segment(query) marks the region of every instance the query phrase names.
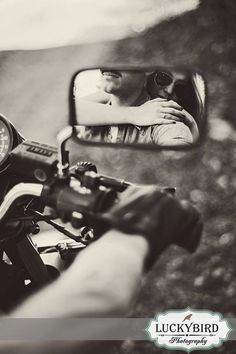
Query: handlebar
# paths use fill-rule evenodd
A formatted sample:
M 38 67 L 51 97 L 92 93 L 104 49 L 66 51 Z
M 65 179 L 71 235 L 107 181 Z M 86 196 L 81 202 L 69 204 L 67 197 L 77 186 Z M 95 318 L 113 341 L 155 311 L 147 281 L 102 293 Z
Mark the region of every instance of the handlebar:
M 115 190 L 101 186 L 91 189 L 87 187 L 81 186 L 80 182 L 75 179 L 71 178 L 69 183 L 65 181 L 61 180 L 57 180 L 51 185 L 45 185 L 42 191 L 41 197 L 43 202 L 47 206 L 51 207 L 57 211 L 60 217 L 64 222 L 69 221 L 78 213 L 89 215 L 93 215 L 103 211 L 111 206 L 115 199 L 117 194 Z
M 0 221 L 4 219 L 11 207 L 19 198 L 28 196 L 29 197 L 39 197 L 43 204 L 46 206 L 52 207 L 58 214 L 63 221 L 69 221 L 79 213 L 90 215 L 94 215 L 108 208 L 112 205 L 116 197 L 116 193 L 114 190 L 100 186 L 92 191 L 86 187 L 81 187 L 78 181 L 74 180 L 68 185 L 66 181 L 57 180 L 51 185 L 45 185 L 33 183 L 20 183 L 14 186 L 5 196 L 3 201 L 0 206 Z
M 46 206 L 52 207 L 60 218 L 65 222 L 72 222 L 81 214 L 89 219 L 97 214 L 106 210 L 113 204 L 117 197 L 117 193 L 123 192 L 128 187 L 133 184 L 122 179 L 118 179 L 108 176 L 96 173 L 96 168 L 93 164 L 84 162 L 76 164 L 75 166 L 69 167 L 63 162 L 66 167 L 66 173 L 62 173 L 58 167 L 58 160 L 57 149 L 47 145 L 29 141 L 24 141 L 13 150 L 9 156 L 9 175 L 16 176 L 16 182 L 14 187 L 9 190 L 0 206 L 0 221 L 6 216 L 7 212 L 17 199 L 27 196 L 30 197 L 38 197 L 43 207 Z M 163 187 L 165 191 L 174 194 L 176 188 Z M 26 214 L 24 208 L 22 209 L 23 217 Z

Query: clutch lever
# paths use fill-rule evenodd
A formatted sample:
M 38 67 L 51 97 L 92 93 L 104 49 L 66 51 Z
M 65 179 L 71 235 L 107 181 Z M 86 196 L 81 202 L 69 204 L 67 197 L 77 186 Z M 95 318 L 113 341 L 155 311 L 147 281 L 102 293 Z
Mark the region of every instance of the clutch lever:
M 128 187 L 135 184 L 130 182 L 123 179 L 120 179 L 105 175 L 98 174 L 96 166 L 90 162 L 80 162 L 70 168 L 70 172 L 72 176 L 79 179 L 80 183 L 87 188 L 91 188 L 92 189 L 98 186 L 103 186 L 111 189 L 117 192 L 122 192 Z M 167 186 L 162 187 L 166 192 L 174 195 L 176 191 L 176 188 Z
M 72 232 L 62 225 L 50 219 L 50 217 L 41 213 L 41 212 L 35 210 L 31 210 L 32 213 L 38 217 L 38 221 L 43 221 L 52 226 L 58 231 L 62 233 L 68 237 L 76 241 L 76 242 L 80 242 L 84 244 L 84 245 L 88 244 L 83 240 L 84 235 L 78 234 Z
M 125 179 L 119 179 L 104 175 L 100 175 L 93 172 L 86 172 L 84 176 L 83 182 L 86 187 L 93 188 L 93 186 L 101 185 L 107 188 L 113 189 L 117 192 L 122 192 L 127 188 L 130 186 L 134 186 L 135 184 L 124 180 Z M 175 187 L 164 186 L 160 187 L 167 193 L 174 195 L 176 191 Z M 136 186 L 141 187 L 143 187 L 147 185 L 137 184 L 136 184 Z

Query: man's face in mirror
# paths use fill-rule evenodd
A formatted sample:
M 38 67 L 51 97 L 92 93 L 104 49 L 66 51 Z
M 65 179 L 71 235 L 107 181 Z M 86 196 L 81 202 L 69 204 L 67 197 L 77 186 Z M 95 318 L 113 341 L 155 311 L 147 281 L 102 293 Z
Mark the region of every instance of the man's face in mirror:
M 172 70 L 170 71 L 160 71 L 156 73 L 155 80 L 157 89 L 157 93 L 158 97 L 164 98 L 169 100 L 173 100 L 178 102 L 179 94 L 181 94 L 181 91 L 185 90 L 187 86 L 188 78 L 188 77 L 187 73 L 183 71 Z
M 101 69 L 101 75 L 100 80 L 98 85 L 100 89 L 101 89 L 107 93 L 115 95 L 124 96 L 128 96 L 132 93 L 136 91 L 142 90 L 145 84 L 146 80 L 146 76 L 144 72 L 135 71 L 131 71 L 125 70 L 125 71 L 106 69 Z

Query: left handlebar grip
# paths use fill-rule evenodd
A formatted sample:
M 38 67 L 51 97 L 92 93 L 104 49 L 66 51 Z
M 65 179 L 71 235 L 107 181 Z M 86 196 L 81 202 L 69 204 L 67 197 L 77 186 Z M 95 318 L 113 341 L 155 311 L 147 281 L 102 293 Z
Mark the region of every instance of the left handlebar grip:
M 47 206 L 51 207 L 57 211 L 60 216 L 63 215 L 63 219 L 67 221 L 71 220 L 73 212 L 78 212 L 82 214 L 94 215 L 105 210 L 111 206 L 114 202 L 116 198 L 116 192 L 110 189 L 101 187 L 94 190 L 87 189 L 83 187 L 77 187 L 76 189 L 70 186 L 61 185 L 53 186 L 53 190 L 48 189 L 47 187 L 43 189 L 42 194 L 42 198 L 44 202 Z

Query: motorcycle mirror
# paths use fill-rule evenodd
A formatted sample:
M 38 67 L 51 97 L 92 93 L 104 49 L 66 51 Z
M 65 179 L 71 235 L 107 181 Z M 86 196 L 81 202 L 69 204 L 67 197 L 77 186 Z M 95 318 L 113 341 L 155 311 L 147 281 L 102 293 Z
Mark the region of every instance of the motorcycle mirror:
M 101 67 L 79 72 L 75 74 L 71 84 L 70 100 L 71 104 L 70 123 L 74 128 L 74 134 L 80 142 L 92 145 L 99 144 L 139 147 L 151 149 L 156 148 L 183 149 L 192 147 L 200 144 L 204 137 L 206 129 L 206 82 L 200 73 L 187 68 L 171 67 L 131 67 Z

